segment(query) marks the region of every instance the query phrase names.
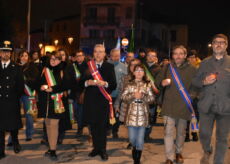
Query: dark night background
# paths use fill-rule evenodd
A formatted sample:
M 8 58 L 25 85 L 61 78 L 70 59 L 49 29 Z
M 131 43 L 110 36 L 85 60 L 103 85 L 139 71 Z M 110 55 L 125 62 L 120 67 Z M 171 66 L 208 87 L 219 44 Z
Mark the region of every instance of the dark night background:
M 207 45 L 213 35 L 217 33 L 224 33 L 228 35 L 230 34 L 229 7 L 226 1 L 221 0 L 215 1 L 201 0 L 203 1 L 187 0 L 188 1 L 182 0 L 162 0 L 158 1 L 152 0 L 142 0 L 142 5 L 139 5 L 138 10 L 142 13 L 142 17 L 153 22 L 158 22 L 178 24 L 187 24 L 189 29 L 189 46 L 194 47 L 198 47 L 202 45 Z M 79 0 L 32 0 L 31 26 L 31 30 L 41 27 L 45 19 L 52 19 L 78 13 L 80 13 Z M 14 34 L 16 28 L 12 26 L 12 22 L 24 22 L 22 28 L 26 28 L 27 0 L 0 0 L 0 40 L 5 39 Z

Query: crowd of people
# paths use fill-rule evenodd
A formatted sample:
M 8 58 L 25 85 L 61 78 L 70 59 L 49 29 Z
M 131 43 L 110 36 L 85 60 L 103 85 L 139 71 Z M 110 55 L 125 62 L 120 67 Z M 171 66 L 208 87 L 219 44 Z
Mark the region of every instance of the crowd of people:
M 41 57 L 39 52 L 34 52 L 30 54 L 26 51 L 21 51 L 17 56 L 16 60 L 12 59 L 12 48 L 8 46 L 0 47 L 0 56 L 1 60 L 0 75 L 0 160 L 5 157 L 5 132 L 11 132 L 6 146 L 12 146 L 15 153 L 19 153 L 22 149 L 18 139 L 18 132 L 23 126 L 21 118 L 21 107 L 23 107 L 25 118 L 25 139 L 28 143 L 34 138 L 33 116 L 44 119 L 41 144 L 47 144 L 49 148 L 44 155 L 54 161 L 58 159 L 56 152 L 57 144 L 62 144 L 66 131 L 72 129 L 72 124 L 77 123 L 77 136 L 83 135 L 83 128 L 89 128 L 89 134 L 92 138 L 93 148 L 88 157 L 94 157 L 98 155 L 105 161 L 109 159 L 106 149 L 107 135 L 111 133 L 114 139 L 119 138 L 119 127 L 123 124 L 128 128 L 128 137 L 127 148 L 132 150 L 131 152 L 134 164 L 140 164 L 144 143 L 150 139 L 150 134 L 158 116 L 157 109 L 161 109 L 164 122 L 164 140 L 166 160 L 164 164 L 173 164 L 174 160 L 178 163 L 185 163 L 182 155 L 184 142 L 190 141 L 190 135 L 193 141 L 200 140 L 204 153 L 200 161 L 201 164 L 209 164 L 213 149 L 211 143 L 211 138 L 215 121 L 216 123 L 216 145 L 214 157 L 214 164 L 223 164 L 225 155 L 228 148 L 228 137 L 230 129 L 230 57 L 227 53 L 228 39 L 224 34 L 216 34 L 212 40 L 213 55 L 201 61 L 198 57 L 196 50 L 189 51 L 182 45 L 173 46 L 171 58 L 159 64 L 158 51 L 151 49 L 141 50 L 137 56 L 132 52 L 128 52 L 124 63 L 120 61 L 121 55 L 119 49 L 112 49 L 108 58 L 103 44 L 95 44 L 92 58 L 87 58 L 81 49 L 69 57 L 64 48 Z

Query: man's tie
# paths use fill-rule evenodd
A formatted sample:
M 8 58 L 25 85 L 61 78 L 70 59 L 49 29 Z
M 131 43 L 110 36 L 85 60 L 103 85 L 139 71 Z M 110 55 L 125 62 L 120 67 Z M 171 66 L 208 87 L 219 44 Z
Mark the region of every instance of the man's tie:
M 6 69 L 6 64 L 4 62 L 3 67 L 3 69 Z
M 101 65 L 100 67 L 100 64 L 97 64 L 97 69 L 100 69 Z

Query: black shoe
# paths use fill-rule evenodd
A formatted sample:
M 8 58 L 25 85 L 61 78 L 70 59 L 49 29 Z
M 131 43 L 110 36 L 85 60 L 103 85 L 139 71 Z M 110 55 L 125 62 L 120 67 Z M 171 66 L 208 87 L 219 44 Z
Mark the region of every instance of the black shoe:
M 190 137 L 188 133 L 186 133 L 185 142 L 190 142 Z
M 80 135 L 80 137 L 83 133 L 83 129 L 81 128 L 82 129 L 78 129 L 77 134 L 78 135 Z
M 63 139 L 58 139 L 57 144 L 60 145 L 63 143 Z
M 118 139 L 119 137 L 117 133 L 113 133 L 113 139 Z
M 48 144 L 48 141 L 44 139 L 43 138 L 40 142 L 41 144 L 46 145 Z
M 107 161 L 108 159 L 108 155 L 105 151 L 101 151 L 99 155 L 100 155 L 100 156 L 103 161 Z
M 196 132 L 192 132 L 192 139 L 194 142 L 198 141 L 198 134 Z
M 132 144 L 130 142 L 127 146 L 127 149 L 132 149 Z
M 49 151 L 45 152 L 44 156 L 47 157 L 49 157 L 51 153 L 51 150 L 47 150 Z
M 25 142 L 26 141 L 31 141 L 33 139 L 31 138 L 26 138 Z
M 57 161 L 58 157 L 57 159 L 56 151 L 54 150 L 50 150 L 50 155 L 49 156 L 52 161 Z
M 21 147 L 19 143 L 15 143 L 17 144 L 13 144 L 13 148 L 15 153 L 19 153 L 21 151 Z
M 0 156 L 0 160 L 6 157 L 5 153 L 1 153 Z
M 7 145 L 7 147 L 9 147 L 13 146 L 13 143 L 11 142 L 10 141 Z
M 94 149 L 87 155 L 90 157 L 94 157 L 98 155 L 99 155 L 99 151 L 98 151 Z

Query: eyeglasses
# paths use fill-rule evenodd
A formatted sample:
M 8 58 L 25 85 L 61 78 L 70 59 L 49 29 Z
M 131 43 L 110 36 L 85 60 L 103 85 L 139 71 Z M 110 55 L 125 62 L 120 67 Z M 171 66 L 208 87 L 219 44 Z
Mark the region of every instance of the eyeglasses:
M 49 60 L 53 61 L 60 60 L 57 58 L 52 58 Z
M 212 44 L 216 45 L 220 44 L 221 45 L 225 45 L 226 43 L 226 41 L 213 41 Z
M 144 70 L 140 69 L 138 69 L 133 72 L 144 72 Z
M 147 57 L 154 58 L 158 57 L 157 56 L 153 55 L 147 55 Z
M 83 55 L 78 55 L 75 57 L 83 57 Z

